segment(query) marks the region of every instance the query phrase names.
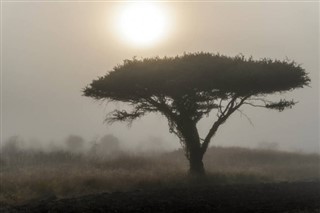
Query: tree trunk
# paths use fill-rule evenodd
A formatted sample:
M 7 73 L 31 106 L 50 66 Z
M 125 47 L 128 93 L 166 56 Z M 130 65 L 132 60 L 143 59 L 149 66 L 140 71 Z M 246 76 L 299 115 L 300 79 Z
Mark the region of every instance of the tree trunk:
M 203 157 L 203 153 L 201 153 L 201 150 L 193 149 L 189 149 L 189 174 L 195 176 L 203 176 L 205 175 L 205 171 L 203 161 L 202 162 Z
M 184 141 L 186 148 L 186 155 L 189 161 L 189 174 L 193 176 L 203 176 L 205 175 L 205 171 L 203 161 L 202 161 L 204 153 L 202 150 L 201 146 L 200 139 L 196 125 L 193 121 L 189 120 L 184 117 L 184 119 L 177 125 L 178 127 L 178 131 L 183 135 Z

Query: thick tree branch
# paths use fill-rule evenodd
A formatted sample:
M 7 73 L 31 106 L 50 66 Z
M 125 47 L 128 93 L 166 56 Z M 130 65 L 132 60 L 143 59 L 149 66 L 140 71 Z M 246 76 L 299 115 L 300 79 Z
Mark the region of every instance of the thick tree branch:
M 176 119 L 176 115 L 173 111 L 169 104 L 166 103 L 165 97 L 161 97 L 157 96 L 156 98 L 159 100 L 153 100 L 155 99 L 151 97 L 147 98 L 146 97 L 146 101 L 156 108 L 164 115 L 168 118 L 172 119 L 170 120 L 174 120 Z
M 218 117 L 220 118 L 221 117 L 225 116 L 225 115 L 229 110 L 229 109 L 233 107 L 234 103 L 238 97 L 239 96 L 235 95 L 234 96 L 231 100 L 227 105 L 225 108 Z
M 240 102 L 238 103 L 236 103 L 238 96 L 235 95 L 228 104 L 227 106 L 221 115 L 218 119 L 212 126 L 204 140 L 201 146 L 202 151 L 204 154 L 209 145 L 211 139 L 214 135 L 218 129 L 220 125 L 224 123 L 230 115 L 238 109 L 244 103 L 246 99 L 250 97 L 250 95 L 240 98 Z

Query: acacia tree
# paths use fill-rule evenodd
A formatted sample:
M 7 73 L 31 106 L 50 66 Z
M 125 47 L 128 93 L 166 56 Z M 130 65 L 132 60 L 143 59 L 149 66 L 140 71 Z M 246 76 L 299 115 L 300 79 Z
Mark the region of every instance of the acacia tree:
M 186 54 L 182 56 L 158 58 L 160 57 L 151 58 L 126 60 L 104 76 L 92 81 L 83 91 L 84 96 L 88 96 L 97 100 L 128 103 L 132 108 L 131 110 L 114 110 L 105 117 L 107 122 L 122 121 L 130 122 L 152 112 L 159 112 L 167 118 L 170 131 L 178 136 L 185 151 L 186 156 L 189 161 L 191 174 L 204 174 L 205 172 L 202 160 L 212 138 L 223 123 L 236 111 L 243 105 L 249 105 L 255 107 L 262 107 L 282 111 L 287 108 L 291 108 L 296 102 L 292 100 L 281 99 L 275 103 L 266 99 L 265 95 L 290 91 L 296 88 L 301 88 L 308 85 L 310 80 L 303 68 L 294 62 L 267 59 L 255 60 L 243 56 L 229 57 L 218 54 L 202 53 Z M 204 137 L 200 137 L 196 124 L 205 116 L 209 114 L 213 109 L 216 116 L 209 131 Z

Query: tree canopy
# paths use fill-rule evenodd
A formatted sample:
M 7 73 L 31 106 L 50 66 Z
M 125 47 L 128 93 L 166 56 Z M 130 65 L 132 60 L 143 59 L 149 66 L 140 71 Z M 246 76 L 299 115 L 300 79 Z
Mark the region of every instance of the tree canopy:
M 158 58 L 158 57 L 139 60 L 135 58 L 131 60 L 124 60 L 124 63 L 115 67 L 112 71 L 92 82 L 89 86 L 84 89 L 84 95 L 100 100 L 103 99 L 108 99 L 112 101 L 120 101 L 134 104 L 149 98 L 181 99 L 185 104 L 194 105 L 194 109 L 203 110 L 203 113 L 207 113 L 210 108 L 216 108 L 218 104 L 213 102 L 218 99 L 224 100 L 231 96 L 257 96 L 279 92 L 283 92 L 308 85 L 310 81 L 305 70 L 294 62 L 283 61 L 267 59 L 255 60 L 251 58 L 247 59 L 243 56 L 229 57 L 217 54 L 203 53 L 197 53 L 195 54 L 186 54 L 182 56 Z M 283 100 L 278 103 L 271 103 L 264 105 L 269 108 L 286 107 L 292 106 L 292 102 L 287 102 Z M 153 107 L 149 106 L 149 111 L 153 111 Z
M 203 156 L 211 139 L 221 124 L 225 122 L 227 118 L 241 106 L 245 104 L 257 107 L 264 107 L 281 111 L 287 108 L 291 108 L 296 102 L 283 99 L 277 102 L 271 102 L 264 97 L 269 94 L 281 93 L 309 85 L 310 80 L 304 69 L 293 61 L 285 61 L 266 59 L 256 60 L 239 55 L 234 57 L 201 52 L 186 54 L 181 56 L 160 58 L 156 57 L 152 58 L 124 60 L 123 64 L 118 65 L 105 75 L 95 80 L 82 91 L 84 95 L 98 100 L 102 100 L 126 102 L 133 107 L 132 111 L 120 110 L 115 110 L 108 115 L 106 121 L 132 121 L 150 112 L 159 112 L 168 118 L 170 131 L 175 133 L 180 139 L 186 150 L 187 156 L 194 147 L 198 147 Z M 207 135 L 202 139 L 199 135 L 195 125 L 205 115 L 209 114 L 214 108 L 217 112 L 217 118 Z

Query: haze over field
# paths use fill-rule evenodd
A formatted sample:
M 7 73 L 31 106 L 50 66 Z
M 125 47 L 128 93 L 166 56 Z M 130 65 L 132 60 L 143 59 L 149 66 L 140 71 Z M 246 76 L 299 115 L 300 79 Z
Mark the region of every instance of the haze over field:
M 2 127 L 1 142 L 17 134 L 26 140 L 34 141 L 36 137 L 40 144 L 46 144 L 52 141 L 61 141 L 70 134 L 83 136 L 87 141 L 108 134 L 113 134 L 129 147 L 138 147 L 151 141 L 159 141 L 167 149 L 175 149 L 181 147 L 178 139 L 168 131 L 167 121 L 159 114 L 153 114 L 133 123 L 131 129 L 124 123 L 117 123 L 111 126 L 102 122 L 106 115 L 114 106 L 121 108 L 122 104 L 106 106 L 97 104 L 88 98 L 81 96 L 81 90 L 98 76 L 103 75 L 125 59 L 147 57 L 180 55 L 186 52 L 204 51 L 234 56 L 240 53 L 259 59 L 264 57 L 283 60 L 287 58 L 295 61 L 308 71 L 311 79 L 311 87 L 287 93 L 285 97 L 299 101 L 293 108 L 280 113 L 264 109 L 245 107 L 242 111 L 251 119 L 253 126 L 241 112 L 234 115 L 221 127 L 211 145 L 256 147 L 263 142 L 278 144 L 280 149 L 289 150 L 300 150 L 308 152 L 319 152 L 319 2 L 295 2 L 291 3 L 217 2 L 196 3 L 186 2 L 172 2 L 154 3 L 163 10 L 166 18 L 166 28 L 161 39 L 148 45 L 136 45 L 125 40 L 122 34 L 129 32 L 118 31 L 117 12 L 131 3 L 107 2 L 103 3 L 41 2 L 2 2 L 2 47 L 1 93 Z M 209 117 L 200 123 L 200 133 L 206 133 L 214 117 Z M 281 98 L 273 96 L 276 100 Z

